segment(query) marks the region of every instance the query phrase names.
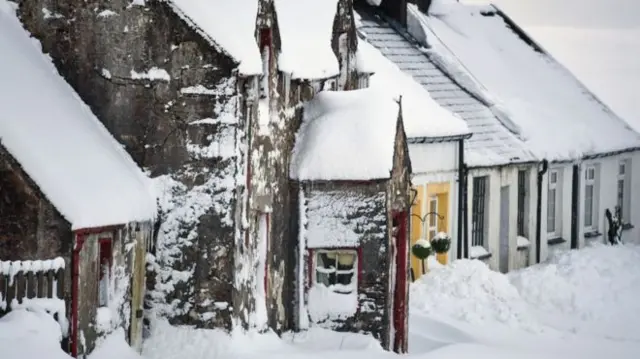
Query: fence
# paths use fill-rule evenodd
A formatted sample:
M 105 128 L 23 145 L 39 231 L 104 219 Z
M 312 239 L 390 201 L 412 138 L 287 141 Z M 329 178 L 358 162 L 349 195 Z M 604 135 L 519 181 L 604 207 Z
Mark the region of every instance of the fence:
M 0 261 L 0 316 L 8 311 L 22 307 L 38 306 L 52 313 L 64 312 L 64 277 L 65 263 L 63 258 L 59 257 L 51 260 L 21 261 Z

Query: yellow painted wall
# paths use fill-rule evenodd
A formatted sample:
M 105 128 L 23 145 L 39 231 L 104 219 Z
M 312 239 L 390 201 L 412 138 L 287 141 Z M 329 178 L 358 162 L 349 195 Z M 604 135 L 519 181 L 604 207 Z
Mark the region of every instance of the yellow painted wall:
M 424 212 L 425 185 L 420 185 L 413 188 L 418 191 L 413 205 L 411 208 L 411 234 L 410 239 L 412 247 L 421 236 L 422 228 L 422 221 L 418 218 L 423 218 Z M 422 264 L 420 260 L 411 254 L 411 267 L 413 271 L 415 280 L 422 275 Z
M 444 218 L 442 219 L 438 219 L 438 231 L 441 231 L 449 233 L 449 225 L 450 221 L 449 214 L 449 207 L 450 185 L 449 181 L 444 183 L 436 183 L 427 185 L 427 198 L 431 198 L 433 196 L 437 196 L 438 204 L 437 213 Z
M 438 199 L 438 204 L 437 213 L 444 218 L 438 220 L 438 231 L 449 232 L 449 207 L 450 183 L 446 182 L 443 183 L 435 183 L 415 186 L 414 189 L 417 190 L 417 195 L 411 210 L 411 246 L 413 246 L 417 240 L 428 235 L 427 233 L 423 233 L 423 224 L 421 220 L 429 210 L 429 198 L 436 195 Z M 422 261 L 411 254 L 411 267 L 413 271 L 415 279 L 421 278 L 422 272 Z M 424 219 L 428 221 L 429 217 Z

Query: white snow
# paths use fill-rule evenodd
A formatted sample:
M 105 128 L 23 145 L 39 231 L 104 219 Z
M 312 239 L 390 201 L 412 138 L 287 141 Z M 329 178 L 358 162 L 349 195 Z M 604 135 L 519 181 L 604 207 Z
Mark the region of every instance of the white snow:
M 339 72 L 339 64 L 331 45 L 333 33 L 333 25 L 337 9 L 338 0 L 274 0 L 281 41 L 281 52 L 278 57 L 278 65 L 280 70 L 291 74 L 293 79 L 322 79 L 337 76 Z
M 470 250 L 469 254 L 471 258 L 477 258 L 485 256 L 490 254 L 487 250 L 487 249 L 482 246 L 472 246 L 470 249 Z
M 517 239 L 517 247 L 520 248 L 524 247 L 528 247 L 530 246 L 530 242 L 527 238 L 520 236 L 518 236 Z
M 130 75 L 132 79 L 140 79 L 153 81 L 158 80 L 166 81 L 170 81 L 171 78 L 168 72 L 164 69 L 159 68 L 155 67 L 151 67 L 148 71 L 144 72 L 137 72 L 134 70 L 130 70 Z
M 120 328 L 105 337 L 88 356 L 87 359 L 142 359 L 141 355 L 139 354 L 130 347 L 125 340 L 125 334 L 124 329 Z
M 338 320 L 344 320 L 352 316 L 356 313 L 358 306 L 357 290 L 353 290 L 352 292 L 347 294 L 337 293 L 328 288 L 323 285 L 316 284 L 309 289 L 308 296 L 308 302 L 307 306 L 311 322 L 318 323 L 326 320 L 330 322 L 324 325 L 330 325 L 331 321 Z
M 262 63 L 255 36 L 256 22 L 258 11 L 258 0 L 170 0 L 177 13 L 206 34 L 238 63 L 240 73 L 246 75 L 256 75 L 262 73 Z
M 385 223 L 386 219 L 385 215 L 378 212 L 374 212 L 376 208 L 384 208 L 386 199 L 385 193 L 381 192 L 371 195 L 345 191 L 309 191 L 306 195 L 306 207 L 304 211 L 306 227 L 303 234 L 306 248 L 356 248 L 360 246 L 360 240 L 363 235 L 358 233 L 379 223 Z M 374 234 L 369 230 L 368 238 L 373 239 Z M 380 232 L 385 231 L 380 228 Z M 382 240 L 384 236 L 378 238 Z
M 365 62 L 362 65 L 364 72 L 374 72 L 370 80 L 370 87 L 384 92 L 395 98 L 402 96 L 403 121 L 407 137 L 411 138 L 434 137 L 452 136 L 468 134 L 469 130 L 465 121 L 437 104 L 425 89 L 410 76 L 401 71 L 397 66 L 371 45 L 365 41 L 359 39 L 358 48 L 358 63 Z
M 0 46 L 4 54 L 0 59 L 0 141 L 44 194 L 71 224 L 73 229 L 121 224 L 152 219 L 156 216 L 156 206 L 147 178 L 124 150 L 78 97 L 73 90 L 58 74 L 54 66 L 41 54 L 8 6 L 4 5 L 0 7 Z
M 602 105 L 564 68 L 547 55 L 536 52 L 513 32 L 499 15 L 485 16 L 480 13 L 492 9 L 486 6 L 477 7 L 451 3 L 446 5 L 446 11 L 440 11 L 438 16 L 422 16 L 425 24 L 435 35 L 429 41 L 449 50 L 479 83 L 499 99 L 509 117 L 522 131 L 521 136 L 526 144 L 537 156 L 551 160 L 571 160 L 587 155 L 611 152 L 640 146 L 640 135 L 632 131 L 629 126 Z
M 110 9 L 106 9 L 97 14 L 97 17 L 105 17 L 116 16 L 119 14 Z
M 396 132 L 399 114 L 398 104 L 391 97 L 372 89 L 347 91 L 322 91 L 304 106 L 303 121 L 297 135 L 290 167 L 290 178 L 301 180 L 366 180 L 390 178 L 393 162 Z
M 12 311 L 0 318 L 0 348 L 2 348 L 2 359 L 70 359 L 72 358 L 61 350 L 60 342 L 62 339 L 62 334 L 60 326 L 55 322 L 52 316 L 41 311 L 34 311 L 21 309 Z

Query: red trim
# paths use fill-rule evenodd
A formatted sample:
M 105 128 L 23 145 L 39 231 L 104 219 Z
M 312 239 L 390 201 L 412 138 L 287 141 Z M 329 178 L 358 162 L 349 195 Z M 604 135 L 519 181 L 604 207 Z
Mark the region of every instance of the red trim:
M 265 298 L 267 298 L 268 288 L 269 261 L 268 260 L 269 256 L 270 236 L 270 215 L 269 213 L 265 213 L 266 229 L 266 251 L 265 256 L 264 279 L 264 292 Z
M 408 270 L 408 246 L 409 240 L 407 227 L 408 223 L 408 216 L 406 211 L 397 213 L 393 213 L 393 218 L 398 220 L 399 226 L 398 234 L 396 238 L 396 276 L 394 292 L 393 324 L 395 330 L 395 334 L 393 346 L 393 351 L 399 353 L 407 353 L 407 309 L 408 286 L 407 278 Z
M 73 233 L 77 235 L 81 235 L 98 234 L 107 232 L 111 232 L 119 229 L 125 225 L 123 224 L 118 224 L 120 225 L 115 225 L 96 227 L 87 227 L 74 230 Z
M 359 292 L 362 281 L 362 268 L 363 264 L 362 257 L 362 247 L 333 247 L 331 248 L 312 248 L 314 249 L 307 248 L 308 258 L 309 256 L 307 265 L 308 269 L 308 273 L 306 277 L 307 281 L 305 287 L 305 291 L 308 291 L 315 282 L 315 272 L 314 268 L 315 262 L 314 251 L 355 251 L 357 259 L 357 273 L 356 277 L 357 282 L 356 291 Z M 360 303 L 358 299 L 357 312 L 359 312 L 360 307 Z

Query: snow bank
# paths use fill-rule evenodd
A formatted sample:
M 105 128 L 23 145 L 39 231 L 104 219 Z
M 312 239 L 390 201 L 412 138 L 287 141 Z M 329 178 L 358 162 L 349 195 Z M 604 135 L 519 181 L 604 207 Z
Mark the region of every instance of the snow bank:
M 68 359 L 72 358 L 62 351 L 60 344 L 62 337 L 61 327 L 55 321 L 52 316 L 43 312 L 22 310 L 13 310 L 0 319 L 0 350 L 2 359 Z
M 140 355 L 129 346 L 125 339 L 125 334 L 124 329 L 120 328 L 109 335 L 91 352 L 87 359 L 143 359 Z
M 291 74 L 293 79 L 322 79 L 339 75 L 339 64 L 332 47 L 333 25 L 339 0 L 274 0 L 281 41 L 281 52 L 278 57 L 278 64 L 280 70 Z
M 303 122 L 296 137 L 290 169 L 291 178 L 301 180 L 364 180 L 389 178 L 393 164 L 394 147 L 399 110 L 398 104 L 393 98 L 373 89 L 347 91 L 322 91 L 304 106 Z
M 302 349 L 313 351 L 342 350 L 379 351 L 383 350 L 379 341 L 369 335 L 350 333 L 338 332 L 318 327 L 313 327 L 306 331 L 296 333 L 292 332 L 283 333 L 282 339 L 287 343 Z
M 412 138 L 452 136 L 468 134 L 469 130 L 465 121 L 437 104 L 425 89 L 410 76 L 401 71 L 398 67 L 370 44 L 363 40 L 359 40 L 358 47 L 358 59 L 359 67 L 366 68 L 367 72 L 374 72 L 370 80 L 370 87 L 384 92 L 396 98 L 402 97 L 403 120 L 407 137 Z
M 258 0 L 170 0 L 176 13 L 203 32 L 217 44 L 235 60 L 239 62 L 239 72 L 246 75 L 262 74 L 262 61 L 255 36 L 256 22 L 258 11 Z
M 558 252 L 547 264 L 535 266 L 510 274 L 509 278 L 524 300 L 536 310 L 538 315 L 546 324 L 559 329 L 617 339 L 640 341 L 640 332 L 636 331 L 640 318 L 640 253 L 640 247 L 635 245 L 623 245 L 615 246 L 595 245 L 578 251 Z
M 505 275 L 492 271 L 482 261 L 472 260 L 457 260 L 450 265 L 433 269 L 411 285 L 410 304 L 411 311 L 431 315 L 443 316 L 470 323 L 487 325 L 493 323 L 503 324 L 511 327 L 534 332 L 540 332 L 542 328 L 528 311 L 527 304 L 523 301 L 518 292 Z
M 44 194 L 72 225 L 74 229 L 122 224 L 134 221 L 154 219 L 156 213 L 156 206 L 149 180 L 120 145 L 79 98 L 72 88 L 60 77 L 52 63 L 42 54 L 39 43 L 35 42 L 23 29 L 10 6 L 5 3 L 0 6 L 0 47 L 4 54 L 0 59 L 0 141 Z

